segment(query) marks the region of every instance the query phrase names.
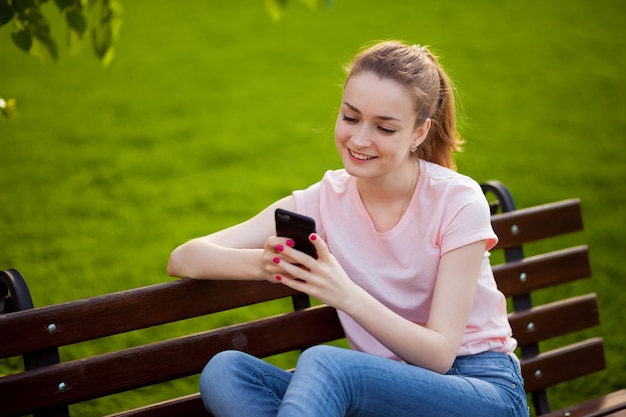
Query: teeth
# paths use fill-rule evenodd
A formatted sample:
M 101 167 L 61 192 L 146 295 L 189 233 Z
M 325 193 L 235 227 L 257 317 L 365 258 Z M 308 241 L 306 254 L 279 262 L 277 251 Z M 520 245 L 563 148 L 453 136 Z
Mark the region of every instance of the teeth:
M 373 158 L 375 157 L 358 153 L 354 151 L 350 150 L 351 155 L 357 159 L 364 160 L 374 159 Z

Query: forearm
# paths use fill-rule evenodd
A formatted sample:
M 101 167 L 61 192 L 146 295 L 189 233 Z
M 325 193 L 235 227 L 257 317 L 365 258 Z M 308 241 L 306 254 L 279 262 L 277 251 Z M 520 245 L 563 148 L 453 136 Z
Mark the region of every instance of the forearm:
M 209 241 L 204 238 L 198 238 L 189 241 L 175 249 L 170 256 L 167 269 L 168 275 L 179 277 L 187 277 L 197 279 L 219 279 L 242 280 L 263 280 L 261 269 L 261 258 L 263 253 L 263 249 L 243 249 L 224 247 Z
M 441 373 L 448 371 L 458 351 L 458 342 L 452 340 L 441 333 L 410 321 L 393 312 L 359 287 L 359 294 L 345 311 L 348 314 L 380 342 L 398 357 L 408 363 Z

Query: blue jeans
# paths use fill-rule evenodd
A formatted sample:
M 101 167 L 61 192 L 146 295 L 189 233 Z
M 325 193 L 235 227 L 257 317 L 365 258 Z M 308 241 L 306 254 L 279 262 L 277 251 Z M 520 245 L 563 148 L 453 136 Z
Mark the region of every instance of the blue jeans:
M 419 417 L 455 416 L 472 417 L 511 417 L 528 416 L 526 397 L 518 364 L 514 359 L 502 353 L 488 352 L 475 355 L 458 357 L 449 371 L 444 375 L 412 365 L 360 352 L 328 346 L 315 346 L 303 352 L 293 374 L 239 351 L 224 351 L 213 357 L 203 371 L 200 383 L 201 396 L 207 409 L 217 417 L 239 416 L 324 417 L 338 416 Z

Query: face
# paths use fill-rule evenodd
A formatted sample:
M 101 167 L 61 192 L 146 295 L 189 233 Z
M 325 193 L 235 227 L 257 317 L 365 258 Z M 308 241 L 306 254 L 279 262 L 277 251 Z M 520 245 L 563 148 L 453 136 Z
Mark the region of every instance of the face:
M 410 149 L 418 145 L 425 139 L 430 124 L 429 120 L 421 126 L 415 128 L 416 117 L 411 96 L 401 84 L 389 79 L 382 79 L 369 71 L 351 77 L 345 85 L 340 109 L 335 129 L 335 141 L 345 169 L 353 176 L 361 178 L 371 178 L 387 176 L 392 179 L 396 176 L 404 175 L 406 167 L 410 165 Z

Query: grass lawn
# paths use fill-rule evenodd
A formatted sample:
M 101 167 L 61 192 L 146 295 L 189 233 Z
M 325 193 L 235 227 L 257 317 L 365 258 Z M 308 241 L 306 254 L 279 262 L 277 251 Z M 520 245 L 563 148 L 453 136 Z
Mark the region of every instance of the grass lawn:
M 623 23 L 626 7 L 620 0 L 524 1 L 411 1 L 335 0 L 333 6 L 313 11 L 292 0 L 281 22 L 272 23 L 260 0 L 244 2 L 160 2 L 125 0 L 121 38 L 112 65 L 103 70 L 87 47 L 79 56 L 69 56 L 62 44 L 60 61 L 43 65 L 13 47 L 8 28 L 0 30 L 0 97 L 17 99 L 19 118 L 0 121 L 0 268 L 16 267 L 27 278 L 36 305 L 41 306 L 166 281 L 165 267 L 170 250 L 184 241 L 243 220 L 280 197 L 317 181 L 326 170 L 341 167 L 333 145 L 333 130 L 343 79 L 341 67 L 363 43 L 394 37 L 432 46 L 458 85 L 463 114 L 461 130 L 467 141 L 465 152 L 458 157 L 459 170 L 479 180 L 499 179 L 510 187 L 519 207 L 573 197 L 581 197 L 587 230 L 571 238 L 571 244 L 589 243 L 594 278 L 544 295 L 546 299 L 593 291 L 598 292 L 609 372 L 602 372 L 551 392 L 556 406 L 626 386 L 624 311 L 626 266 L 619 263 L 625 247 L 626 195 L 623 182 L 626 177 L 626 77 L 626 29 Z M 94 342 L 62 349 L 64 360 L 126 346 L 160 334 L 177 334 L 222 324 L 233 317 L 219 316 L 113 338 L 110 344 Z M 131 396 L 117 396 L 73 407 L 78 416 L 98 415 L 196 390 L 194 377 L 158 389 L 145 389 Z M 54 26 L 61 44 L 64 36 L 60 22 Z M 241 312 L 247 318 L 263 313 L 248 309 Z M 0 374 L 15 365 L 0 363 Z M 48 16 L 55 17 L 56 9 L 47 4 Z

